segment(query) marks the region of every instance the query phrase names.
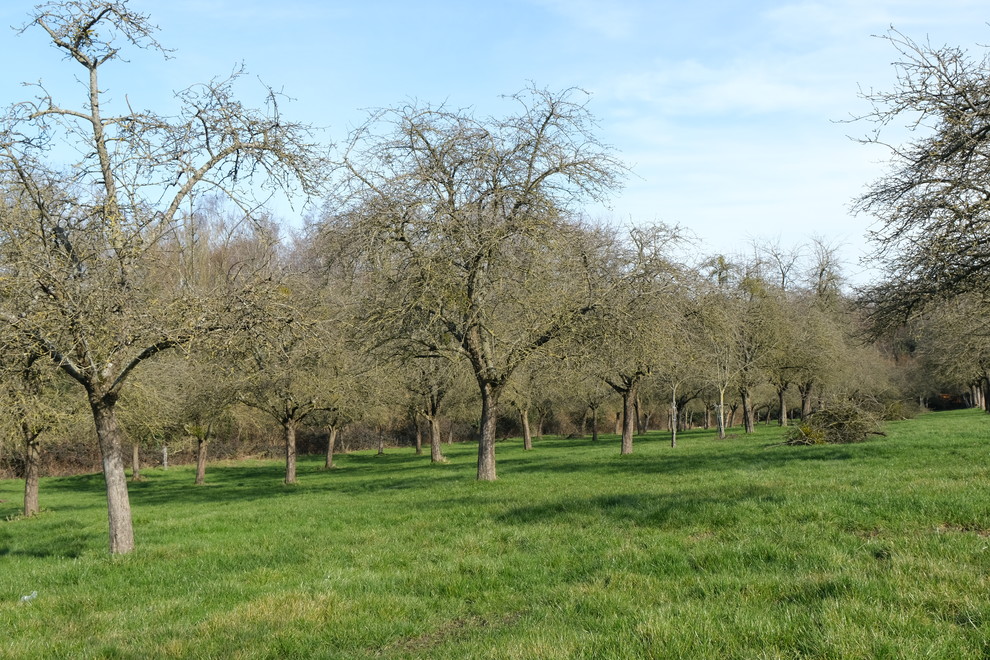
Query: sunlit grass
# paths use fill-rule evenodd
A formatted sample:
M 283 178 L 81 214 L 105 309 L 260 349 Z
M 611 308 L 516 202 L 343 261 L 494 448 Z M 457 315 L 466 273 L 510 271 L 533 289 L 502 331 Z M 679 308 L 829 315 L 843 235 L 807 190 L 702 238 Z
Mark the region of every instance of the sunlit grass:
M 474 445 L 445 446 L 450 463 L 436 466 L 406 450 L 339 456 L 339 470 L 323 471 L 319 457 L 301 461 L 298 486 L 284 487 L 279 462 L 232 463 L 210 468 L 207 487 L 194 488 L 192 467 L 150 471 L 131 490 L 138 550 L 125 558 L 106 557 L 105 507 L 100 476 L 49 479 L 42 482 L 40 517 L 17 520 L 21 484 L 0 481 L 0 530 L 0 654 L 4 657 L 473 657 L 477 658 L 794 657 L 916 657 L 981 658 L 990 653 L 990 417 L 965 410 L 890 425 L 888 437 L 850 446 L 784 447 L 775 428 L 720 441 L 702 430 L 682 434 L 674 450 L 660 432 L 637 438 L 633 456 L 619 457 L 617 440 L 543 439 L 528 453 L 515 440 L 498 445 L 498 482 L 474 481 Z M 22 605 L 19 597 L 36 590 L 37 599 Z

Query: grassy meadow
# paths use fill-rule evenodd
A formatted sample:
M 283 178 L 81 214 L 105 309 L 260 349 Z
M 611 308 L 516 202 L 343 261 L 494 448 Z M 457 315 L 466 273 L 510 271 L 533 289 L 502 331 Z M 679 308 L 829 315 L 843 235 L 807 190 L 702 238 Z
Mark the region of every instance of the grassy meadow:
M 138 550 L 119 559 L 107 556 L 105 503 L 101 475 L 44 479 L 41 488 L 42 515 L 20 519 L 21 482 L 0 481 L 0 658 L 916 658 L 987 658 L 990 652 L 990 415 L 961 410 L 888 425 L 888 436 L 849 446 L 785 447 L 776 427 L 719 441 L 708 430 L 682 433 L 674 450 L 663 432 L 637 437 L 633 456 L 620 457 L 618 439 L 538 439 L 530 453 L 515 439 L 498 445 L 498 482 L 475 482 L 475 444 L 444 446 L 450 463 L 438 466 L 406 449 L 338 456 L 338 469 L 323 471 L 319 456 L 301 460 L 298 486 L 286 487 L 279 461 L 251 461 L 209 466 L 206 487 L 193 487 L 193 466 L 143 471 L 146 480 L 130 485 Z

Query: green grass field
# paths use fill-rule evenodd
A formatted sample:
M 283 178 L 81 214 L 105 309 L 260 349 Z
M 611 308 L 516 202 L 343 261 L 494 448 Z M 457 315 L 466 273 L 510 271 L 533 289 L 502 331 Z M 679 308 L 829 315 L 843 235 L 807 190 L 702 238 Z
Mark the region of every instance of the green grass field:
M 599 441 L 545 438 L 529 453 L 515 440 L 498 445 L 498 482 L 475 482 L 475 445 L 445 446 L 451 462 L 436 466 L 407 449 L 339 456 L 339 469 L 323 472 L 317 457 L 301 462 L 298 486 L 284 487 L 280 462 L 249 462 L 211 466 L 206 487 L 194 487 L 192 467 L 149 471 L 131 490 L 138 550 L 120 559 L 106 555 L 105 503 L 100 475 L 43 480 L 40 517 L 20 520 L 21 483 L 0 481 L 0 657 L 445 658 L 987 658 L 990 645 L 990 415 L 964 410 L 890 424 L 888 437 L 850 446 L 784 447 L 774 427 L 720 441 L 710 432 L 684 432 L 673 450 L 663 433 L 637 437 L 634 456 L 621 457 L 614 435 Z

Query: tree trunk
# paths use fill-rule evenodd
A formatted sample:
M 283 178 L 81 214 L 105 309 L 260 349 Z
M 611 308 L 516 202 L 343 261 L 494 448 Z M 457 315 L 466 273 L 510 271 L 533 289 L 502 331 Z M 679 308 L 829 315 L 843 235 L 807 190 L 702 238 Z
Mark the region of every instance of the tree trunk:
M 524 450 L 532 450 L 532 439 L 529 422 L 528 412 L 528 408 L 520 408 L 521 423 L 523 432 L 524 446 Z
M 806 421 L 812 412 L 812 404 L 813 382 L 808 382 L 797 385 L 801 399 L 801 410 L 800 417 L 801 421 Z
M 378 432 L 378 446 L 377 455 L 381 456 L 385 454 L 385 445 L 384 434 L 383 432 L 379 427 Z
M 40 512 L 39 503 L 40 457 L 40 445 L 37 439 L 37 434 L 32 432 L 27 427 L 23 431 L 25 442 L 25 474 L 24 507 L 23 512 L 25 517 L 35 515 Z
M 415 455 L 422 455 L 422 432 L 421 427 L 417 420 L 414 419 L 415 433 Z
M 290 485 L 296 483 L 296 421 L 291 419 L 283 421 L 283 426 L 285 445 L 286 467 L 285 480 L 285 484 Z
M 635 403 L 637 396 L 638 383 L 633 383 L 627 389 L 622 392 L 623 402 L 622 425 L 622 442 L 620 454 L 624 455 L 633 453 L 633 436 L 635 428 L 636 416 Z
M 123 437 L 118 425 L 115 412 L 116 397 L 110 396 L 97 399 L 94 394 L 90 401 L 102 458 L 102 465 L 106 488 L 108 512 L 109 549 L 111 554 L 125 554 L 134 550 L 134 538 L 126 475 L 122 455 Z
M 328 430 L 328 441 L 326 455 L 325 469 L 331 469 L 335 467 L 333 462 L 334 456 L 334 452 L 338 431 L 337 426 L 331 425 Z
M 778 402 L 779 407 L 778 424 L 779 426 L 784 427 L 788 426 L 788 413 L 786 405 L 786 391 L 788 386 L 786 385 L 777 388 Z
M 439 417 L 435 415 L 429 418 L 429 439 L 431 447 L 431 463 L 445 463 L 447 459 L 442 453 L 441 438 L 441 430 Z
M 598 408 L 596 407 L 592 409 L 592 441 L 597 443 L 598 439 Z
M 676 387 L 672 387 L 671 406 L 671 447 L 676 449 L 678 426 L 678 404 L 676 396 Z
M 480 391 L 482 400 L 481 435 L 479 442 L 477 479 L 484 481 L 494 481 L 497 477 L 496 472 L 495 449 L 498 400 L 501 393 L 501 388 L 490 382 L 479 381 Z
M 721 439 L 725 439 L 726 435 L 726 418 L 725 416 L 724 389 L 719 389 L 719 401 L 717 409 L 717 414 L 716 421 L 718 432 L 718 437 Z
M 614 432 L 617 436 L 622 433 L 622 412 L 617 412 L 615 418 Z
M 642 416 L 642 408 L 640 400 L 637 394 L 635 399 L 634 404 L 636 424 L 636 435 L 644 435 L 644 426 Z
M 132 443 L 132 474 L 131 481 L 141 481 L 140 468 L 140 451 L 138 443 Z
M 752 405 L 751 394 L 747 388 L 740 389 L 740 395 L 742 403 L 743 416 L 745 433 L 750 434 L 755 432 L 755 412 Z
M 212 421 L 208 424 L 204 433 L 196 434 L 197 442 L 197 453 L 195 485 L 204 485 L 205 481 L 206 465 L 209 439 L 211 434 L 212 425 Z

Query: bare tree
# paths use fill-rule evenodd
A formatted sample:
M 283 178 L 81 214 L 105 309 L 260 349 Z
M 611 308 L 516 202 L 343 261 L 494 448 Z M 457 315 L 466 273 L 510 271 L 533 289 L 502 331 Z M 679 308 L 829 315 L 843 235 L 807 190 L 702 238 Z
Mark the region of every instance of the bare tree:
M 673 348 L 672 339 L 681 316 L 676 302 L 680 289 L 680 269 L 670 255 L 671 248 L 679 241 L 679 230 L 661 224 L 631 228 L 627 240 L 613 243 L 611 254 L 600 266 L 604 271 L 602 279 L 606 282 L 601 303 L 577 337 L 575 352 L 581 351 L 587 367 L 622 397 L 621 454 L 632 454 L 637 419 L 636 404 L 642 382 L 661 364 Z
M 310 140 L 308 128 L 281 117 L 278 96 L 268 89 L 265 109 L 251 111 L 234 98 L 233 88 L 241 72 L 178 92 L 179 111 L 174 116 L 135 110 L 126 94 L 116 93 L 117 104 L 108 101 L 99 73 L 121 59 L 129 46 L 164 53 L 148 17 L 130 9 L 126 0 L 67 0 L 39 5 L 26 28 L 39 27 L 68 60 L 81 67 L 82 101 L 75 105 L 63 105 L 38 84 L 36 98 L 12 105 L 0 122 L 0 171 L 7 198 L 4 205 L 19 212 L 3 214 L 0 224 L 3 264 L 8 273 L 0 301 L 0 318 L 26 342 L 44 353 L 84 388 L 96 426 L 107 487 L 110 553 L 128 553 L 135 545 L 121 450 L 124 442 L 115 412 L 121 390 L 135 369 L 156 355 L 233 323 L 247 311 L 236 292 L 216 297 L 191 285 L 176 268 L 186 235 L 182 207 L 200 191 L 211 189 L 252 209 L 274 188 L 299 186 L 303 192 L 315 192 L 325 161 Z M 45 163 L 49 148 L 58 143 L 79 153 L 77 163 L 68 169 Z M 246 271 L 230 274 L 243 285 Z
M 265 319 L 244 329 L 233 352 L 240 357 L 240 364 L 245 378 L 238 388 L 238 401 L 265 413 L 282 426 L 286 461 L 285 484 L 296 484 L 296 433 L 300 425 L 311 415 L 333 411 L 338 407 L 336 397 L 338 384 L 330 370 L 336 365 L 331 352 L 343 349 L 334 335 L 339 329 L 334 323 L 312 279 L 305 273 L 291 273 L 278 277 L 281 283 L 275 296 L 271 297 Z
M 471 366 L 481 395 L 482 407 L 477 477 L 481 480 L 495 480 L 495 426 L 499 402 L 511 376 L 532 354 L 557 338 L 594 304 L 582 273 L 587 264 L 581 232 L 568 217 L 579 201 L 600 199 L 616 186 L 622 167 L 594 136 L 592 119 L 575 89 L 557 93 L 531 88 L 511 98 L 521 110 L 504 118 L 478 119 L 464 111 L 416 105 L 382 111 L 354 134 L 345 161 L 350 177 L 344 200 L 354 223 L 367 238 L 370 287 L 369 321 L 381 343 L 404 344 L 412 355 L 464 356 Z
M 972 291 L 985 293 L 990 271 L 990 194 L 986 183 L 990 180 L 990 54 L 986 50 L 976 58 L 961 48 L 918 42 L 892 29 L 885 37 L 900 56 L 894 64 L 897 79 L 891 91 L 870 91 L 863 96 L 874 104 L 872 112 L 858 119 L 872 122 L 876 130 L 861 141 L 882 146 L 890 151 L 890 166 L 886 175 L 871 184 L 867 193 L 857 199 L 856 210 L 879 218 L 881 227 L 871 234 L 878 247 L 872 258 L 887 270 L 886 279 L 862 292 L 877 331 L 893 328 L 933 301 Z M 913 135 L 905 144 L 893 145 L 884 142 L 887 126 L 905 121 Z

